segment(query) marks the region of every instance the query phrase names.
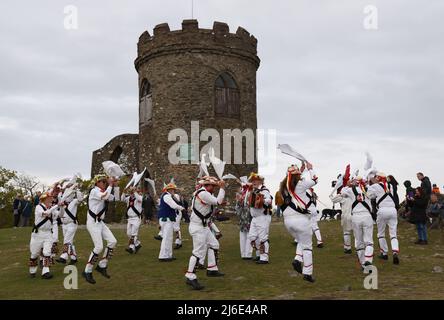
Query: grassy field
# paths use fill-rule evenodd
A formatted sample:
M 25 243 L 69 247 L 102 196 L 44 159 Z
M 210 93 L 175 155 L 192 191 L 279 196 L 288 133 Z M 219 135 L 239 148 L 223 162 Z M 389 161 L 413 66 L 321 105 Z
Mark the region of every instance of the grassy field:
M 327 221 L 319 222 L 326 246 L 322 249 L 314 248 L 314 274 L 317 281 L 313 284 L 303 281 L 300 275 L 293 271 L 291 264 L 294 254 L 295 248 L 281 221 L 273 221 L 271 228 L 270 240 L 271 246 L 270 265 L 257 265 L 250 261 L 244 261 L 239 258 L 238 229 L 236 223 L 228 222 L 218 224 L 222 232 L 220 269 L 227 275 L 223 278 L 207 278 L 204 271 L 198 271 L 198 277 L 206 287 L 202 292 L 191 291 L 185 284 L 184 275 L 192 247 L 192 242 L 187 230 L 187 225 L 183 223 L 184 246 L 179 250 L 175 250 L 176 261 L 169 263 L 161 263 L 157 260 L 160 242 L 153 239 L 158 229 L 153 225 L 146 225 L 141 228 L 140 233 L 143 247 L 137 255 L 129 255 L 124 249 L 127 242 L 124 225 L 113 225 L 112 229 L 119 243 L 109 269 L 112 278 L 108 280 L 95 272 L 96 285 L 87 284 L 80 276 L 78 290 L 66 290 L 63 286 L 63 266 L 57 264 L 52 270 L 55 276 L 52 280 L 33 279 L 29 278 L 27 264 L 29 252 L 28 246 L 31 232 L 30 228 L 0 229 L 0 299 L 194 299 L 444 299 L 444 273 L 431 272 L 435 266 L 444 267 L 444 236 L 442 231 L 434 230 L 429 233 L 430 240 L 428 246 L 413 245 L 416 235 L 413 225 L 403 222 L 399 226 L 401 253 L 401 264 L 397 267 L 389 261 L 374 260 L 378 270 L 379 290 L 366 290 L 363 286 L 364 276 L 356 263 L 355 255 L 345 255 L 342 251 L 341 227 L 339 221 Z M 79 258 L 79 275 L 92 245 L 88 232 L 83 228 L 77 232 L 76 242 Z

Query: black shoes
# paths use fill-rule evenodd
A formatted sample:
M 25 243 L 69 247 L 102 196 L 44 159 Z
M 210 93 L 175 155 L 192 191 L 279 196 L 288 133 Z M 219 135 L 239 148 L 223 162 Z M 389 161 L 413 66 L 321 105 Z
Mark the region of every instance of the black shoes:
M 251 260 L 254 258 L 250 257 L 242 257 L 242 260 Z
M 88 283 L 95 284 L 96 282 L 93 277 L 92 273 L 89 273 L 83 272 L 82 275 L 86 280 Z
M 188 279 L 186 280 L 186 284 L 191 286 L 193 290 L 201 290 L 205 287 L 201 285 L 197 280 L 197 279 L 192 280 Z
M 49 272 L 46 273 L 42 275 L 42 279 L 49 279 L 53 278 L 53 275 Z
M 129 254 L 133 254 L 135 252 L 130 248 L 126 248 L 125 251 L 127 251 Z
M 219 272 L 221 271 L 215 270 L 207 270 L 207 276 L 210 277 L 220 277 L 224 276 L 224 273 Z
M 259 261 L 260 260 L 260 256 L 258 256 L 254 258 L 255 261 Z
M 324 246 L 324 244 L 322 243 L 318 243 L 317 246 L 317 248 L 323 248 Z
M 153 237 L 155 238 L 154 239 L 161 241 L 162 241 L 162 237 L 158 235 Z
M 258 260 L 257 259 L 256 264 L 267 264 L 270 262 L 262 260 Z
M 393 264 L 398 265 L 399 265 L 400 261 L 399 260 L 398 254 L 393 254 Z
M 302 274 L 302 264 L 301 262 L 297 260 L 293 260 L 292 265 L 295 271 L 296 271 L 301 274 Z
M 63 258 L 59 257 L 61 258 L 56 259 L 56 262 L 63 264 L 66 264 L 67 261 Z
M 383 260 L 388 260 L 388 255 L 385 255 L 381 253 L 381 254 L 378 255 L 378 259 L 379 258 Z
M 170 262 L 176 260 L 176 258 L 174 257 L 170 257 L 172 258 L 159 258 L 159 261 L 162 262 Z
M 373 264 L 369 261 L 367 261 L 364 263 L 364 267 L 369 266 L 370 266 Z
M 350 249 L 344 249 L 344 253 L 347 254 L 352 254 L 352 250 Z
M 303 280 L 307 281 L 311 283 L 314 283 L 315 281 L 315 279 L 311 276 L 313 275 L 308 275 L 304 274 L 303 276 Z
M 141 247 L 142 247 L 139 243 L 139 245 L 135 247 L 135 252 L 133 253 L 137 254 Z
M 429 244 L 428 243 L 428 241 L 426 240 L 418 240 L 414 242 L 414 244 L 425 245 Z
M 174 248 L 175 249 L 180 249 L 182 246 L 182 244 L 176 244 Z
M 109 275 L 108 275 L 106 266 L 105 268 L 103 268 L 98 265 L 97 265 L 95 269 L 106 278 L 108 279 L 112 277 Z

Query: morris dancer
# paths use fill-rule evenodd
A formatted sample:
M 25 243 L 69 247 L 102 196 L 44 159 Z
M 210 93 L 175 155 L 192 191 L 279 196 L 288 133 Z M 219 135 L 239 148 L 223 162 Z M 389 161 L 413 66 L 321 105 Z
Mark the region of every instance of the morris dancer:
M 317 247 L 319 248 L 323 248 L 324 246 L 322 239 L 321 233 L 318 224 L 318 215 L 319 213 L 316 206 L 317 206 L 317 196 L 313 188 L 311 188 L 307 190 L 307 196 L 309 200 L 308 207 L 308 211 L 309 210 L 311 214 L 312 230 L 317 240 Z
M 269 190 L 263 185 L 264 178 L 256 173 L 252 173 L 249 178 L 248 182 L 252 183 L 252 190 L 247 193 L 247 198 L 249 209 L 252 219 L 248 235 L 249 240 L 252 248 L 256 250 L 256 263 L 261 264 L 269 264 L 269 229 L 271 221 L 271 217 L 272 197 Z
M 50 272 L 50 268 L 51 250 L 53 242 L 52 233 L 53 216 L 55 211 L 59 210 L 58 206 L 51 206 L 53 198 L 51 193 L 46 192 L 40 196 L 40 202 L 35 209 L 35 221 L 31 236 L 30 247 L 30 254 L 29 269 L 30 275 L 33 279 L 36 275 L 38 267 L 38 260 L 42 251 L 43 253 L 42 276 L 43 279 L 50 279 L 54 276 Z
M 64 203 L 65 207 L 62 208 L 63 213 L 62 222 L 63 242 L 64 244 L 62 253 L 58 259 L 55 260 L 58 262 L 64 264 L 70 259 L 69 265 L 73 265 L 77 263 L 77 254 L 75 249 L 74 240 L 78 225 L 77 212 L 78 207 L 83 200 L 85 196 L 79 191 L 75 191 L 66 199 Z
M 184 209 L 182 210 L 176 210 L 176 219 L 173 224 L 173 230 L 176 236 L 174 249 L 180 249 L 182 246 L 182 237 L 181 230 L 180 225 L 181 227 L 181 221 L 183 216 L 183 212 L 181 212 L 186 210 Z M 178 194 L 177 193 L 173 196 L 175 197 L 175 202 L 181 206 L 184 207 L 183 201 L 182 197 Z
M 121 200 L 126 203 L 127 207 L 126 213 L 127 223 L 127 235 L 129 239 L 128 247 L 124 250 L 131 254 L 138 252 L 142 246 L 140 241 L 138 237 L 139 230 L 142 219 L 142 213 L 143 197 L 141 193 L 141 188 L 131 187 L 129 189 L 129 194 L 122 193 Z
M 297 241 L 296 255 L 292 264 L 294 269 L 299 273 L 303 274 L 303 279 L 309 282 L 315 282 L 313 275 L 312 230 L 311 212 L 309 210 L 309 199 L 307 196 L 307 190 L 317 184 L 317 178 L 313 170 L 313 166 L 307 162 L 306 167 L 310 175 L 310 179 L 302 179 L 301 172 L 295 164 L 288 168 L 286 179 L 281 182 L 280 191 L 284 199 L 284 204 L 282 207 L 284 219 L 284 223 L 288 231 Z
M 173 241 L 173 233 L 174 223 L 176 220 L 176 211 L 185 209 L 178 203 L 175 197 L 175 191 L 177 190 L 177 186 L 173 183 L 170 183 L 164 187 L 160 199 L 160 204 L 158 213 L 159 221 L 163 222 L 161 223 L 162 240 L 159 255 L 159 262 L 169 262 L 175 260 L 173 256 L 173 251 L 172 247 Z
M 352 212 L 352 205 L 353 203 L 351 198 L 344 197 L 340 194 L 331 197 L 332 203 L 340 203 L 341 209 L 341 224 L 343 232 L 343 245 L 345 254 L 352 254 L 352 236 L 353 232 L 352 217 L 351 210 Z M 347 183 L 347 187 L 351 187 L 351 183 L 349 180 Z
M 367 194 L 365 181 L 362 178 L 358 177 L 352 180 L 351 187 L 342 188 L 341 195 L 352 200 L 352 218 L 353 232 L 355 237 L 356 251 L 362 270 L 366 266 L 372 265 L 374 248 L 373 250 L 373 221 L 370 201 L 366 194 Z
M 103 256 L 96 267 L 96 270 L 106 278 L 110 278 L 107 272 L 108 262 L 112 257 L 114 248 L 117 243 L 117 241 L 110 229 L 103 221 L 105 217 L 109 201 L 113 201 L 117 198 L 118 190 L 116 186 L 117 181 L 113 178 L 109 178 L 105 175 L 98 175 L 93 178 L 94 187 L 90 192 L 88 199 L 87 229 L 91 237 L 94 244 L 94 247 L 88 259 L 83 275 L 88 283 L 95 284 L 96 282 L 92 274 L 93 268 L 103 250 L 103 241 L 107 241 L 107 247 L 105 248 Z
M 247 204 L 247 199 L 246 195 L 251 184 L 244 184 L 237 195 L 236 209 L 236 213 L 239 218 L 239 223 L 240 233 L 239 231 L 240 250 L 241 258 L 245 260 L 251 260 L 253 248 L 250 243 L 248 236 L 252 219 L 249 208 Z
M 225 183 L 223 180 L 219 181 L 216 178 L 208 176 L 199 181 L 200 188 L 194 192 L 192 203 L 192 213 L 190 218 L 189 231 L 193 239 L 193 250 L 189 262 L 187 271 L 185 275 L 187 284 L 191 286 L 194 290 L 200 290 L 204 287 L 198 282 L 195 270 L 197 264 L 204 259 L 207 249 L 208 251 L 208 257 L 207 276 L 214 277 L 219 277 L 225 275 L 218 270 L 218 258 L 219 242 L 211 231 L 208 225 L 208 220 L 213 212 L 213 206 L 222 205 L 225 194 Z M 219 186 L 220 188 L 217 198 L 213 196 L 215 186 Z
M 383 173 L 377 173 L 376 177 L 373 180 L 374 183 L 368 188 L 367 194 L 370 199 L 375 199 L 377 206 L 377 218 L 376 220 L 378 232 L 378 237 L 381 254 L 378 257 L 384 260 L 388 260 L 388 247 L 385 235 L 386 226 L 388 225 L 391 242 L 391 246 L 393 254 L 393 264 L 399 264 L 399 243 L 397 237 L 397 225 L 398 223 L 396 206 L 395 195 L 389 184 L 387 182 L 387 176 Z

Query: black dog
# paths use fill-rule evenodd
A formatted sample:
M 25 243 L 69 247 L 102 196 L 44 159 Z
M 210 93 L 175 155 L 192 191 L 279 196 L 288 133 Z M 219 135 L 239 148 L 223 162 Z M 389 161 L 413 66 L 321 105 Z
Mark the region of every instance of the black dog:
M 337 220 L 340 220 L 342 212 L 342 210 L 329 209 L 325 209 L 323 210 L 322 211 L 322 215 L 320 219 L 321 220 L 325 220 L 328 218 L 331 220 L 335 219 L 335 216 Z

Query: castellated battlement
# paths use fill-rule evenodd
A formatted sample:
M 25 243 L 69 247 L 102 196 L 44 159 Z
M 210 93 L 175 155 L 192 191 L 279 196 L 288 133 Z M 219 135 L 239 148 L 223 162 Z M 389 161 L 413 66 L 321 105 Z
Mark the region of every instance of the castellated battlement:
M 200 29 L 197 20 L 183 20 L 181 30 L 170 30 L 168 23 L 163 23 L 155 26 L 152 35 L 147 31 L 143 32 L 139 38 L 138 45 L 138 56 L 135 62 L 136 71 L 138 70 L 141 64 L 154 57 L 169 54 L 179 54 L 183 52 L 207 52 L 224 54 L 237 56 L 251 61 L 258 68 L 260 61 L 257 55 L 257 39 L 242 27 L 238 27 L 236 33 L 230 33 L 229 27 L 226 23 L 220 22 L 214 22 L 212 29 Z

